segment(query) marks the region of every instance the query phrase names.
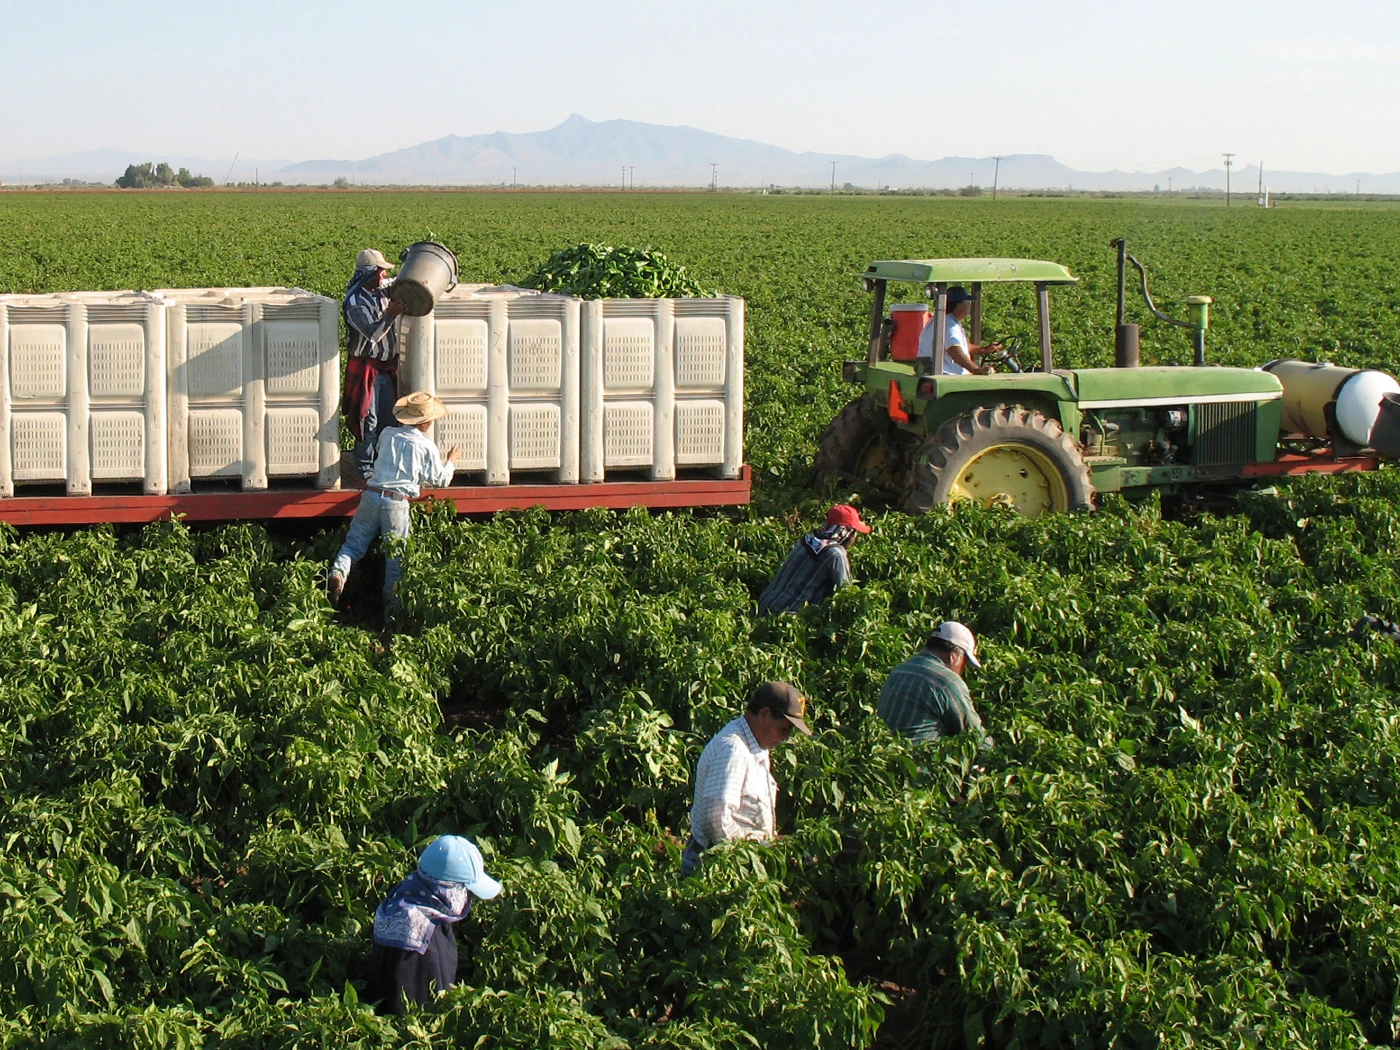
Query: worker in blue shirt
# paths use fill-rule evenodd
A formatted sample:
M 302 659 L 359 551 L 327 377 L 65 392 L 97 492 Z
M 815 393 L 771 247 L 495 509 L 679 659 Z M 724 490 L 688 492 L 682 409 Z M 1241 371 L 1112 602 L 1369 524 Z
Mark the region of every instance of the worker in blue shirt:
M 402 425 L 386 430 L 381 437 L 373 471 L 358 506 L 345 541 L 332 564 L 326 587 L 332 606 L 338 605 L 350 568 L 364 556 L 373 542 L 382 535 L 407 539 L 410 534 L 410 501 L 419 497 L 422 486 L 443 487 L 451 483 L 460 449 L 453 445 L 444 458 L 426 433 L 433 422 L 448 414 L 444 402 L 426 392 L 416 392 L 398 400 L 393 406 L 394 418 Z M 391 620 L 398 601 L 397 586 L 403 569 L 400 555 L 385 556 L 384 605 L 387 620 Z

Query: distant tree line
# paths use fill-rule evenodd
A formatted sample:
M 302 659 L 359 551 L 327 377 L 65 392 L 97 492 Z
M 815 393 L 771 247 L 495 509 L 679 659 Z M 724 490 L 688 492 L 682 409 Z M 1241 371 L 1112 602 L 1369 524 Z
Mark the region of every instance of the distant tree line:
M 115 180 L 115 186 L 122 188 L 151 188 L 179 186 L 185 188 L 213 187 L 214 183 L 212 177 L 192 175 L 186 167 L 180 167 L 177 172 L 166 161 L 155 164 L 149 162 L 139 165 L 128 165 L 124 174 Z

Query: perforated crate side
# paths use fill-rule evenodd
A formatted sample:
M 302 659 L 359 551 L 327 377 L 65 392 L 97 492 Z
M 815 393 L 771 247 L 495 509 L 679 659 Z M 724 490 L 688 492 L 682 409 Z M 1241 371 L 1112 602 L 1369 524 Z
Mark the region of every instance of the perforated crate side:
M 487 408 L 484 403 L 472 404 L 450 404 L 447 416 L 437 422 L 434 428 L 434 439 L 441 452 L 445 454 L 453 445 L 459 446 L 460 452 L 456 465 L 458 472 L 483 472 L 487 465 Z
M 560 407 L 553 403 L 512 403 L 509 409 L 509 466 L 511 470 L 557 469 L 561 464 Z
M 147 459 L 145 441 L 147 428 L 144 412 L 130 410 L 94 410 L 90 416 L 91 468 L 92 479 L 102 481 L 124 481 L 141 480 L 146 476 Z

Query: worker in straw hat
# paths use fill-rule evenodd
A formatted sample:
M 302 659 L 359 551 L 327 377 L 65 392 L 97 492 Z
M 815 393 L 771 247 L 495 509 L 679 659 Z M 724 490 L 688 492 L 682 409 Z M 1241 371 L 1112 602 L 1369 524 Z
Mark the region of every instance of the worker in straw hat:
M 443 487 L 451 482 L 460 448 L 452 446 L 444 458 L 426 433 L 433 422 L 447 414 L 447 407 L 438 398 L 421 391 L 403 397 L 393 404 L 393 415 L 400 425 L 386 430 L 381 437 L 371 477 L 360 501 L 345 541 L 332 564 L 327 585 L 332 606 L 338 605 L 350 568 L 366 554 L 371 544 L 380 536 L 395 536 L 406 540 L 410 534 L 410 501 L 419 497 L 421 486 Z M 391 619 L 397 603 L 397 586 L 401 573 L 401 556 L 386 555 L 384 589 L 385 618 Z
M 397 394 L 397 374 L 399 357 L 394 319 L 403 312 L 403 305 L 390 300 L 388 271 L 393 267 L 379 250 L 370 248 L 358 252 L 355 271 L 347 287 L 341 309 L 346 327 L 348 356 L 343 407 L 348 427 L 356 439 L 353 462 L 358 478 L 369 479 L 378 439 L 382 431 L 393 424 L 393 407 Z
M 963 677 L 966 666 L 980 668 L 975 636 L 964 624 L 946 620 L 929 635 L 923 649 L 899 665 L 891 672 L 882 688 L 878 704 L 878 713 L 891 729 L 916 741 L 925 742 L 965 732 L 973 733 L 983 747 L 991 747 L 991 742 L 973 705 Z
M 378 1002 L 380 1013 L 405 1014 L 406 1002 L 429 1003 L 436 993 L 448 991 L 455 982 L 458 965 L 458 946 L 452 927 L 468 915 L 473 899 L 493 899 L 503 890 L 499 882 L 486 873 L 481 852 L 473 842 L 456 835 L 442 835 L 424 848 L 415 871 L 399 883 L 375 911 L 374 942 L 369 962 L 368 1000 Z
M 794 611 L 810 603 L 819 603 L 852 580 L 848 551 L 858 534 L 869 534 L 872 528 L 863 522 L 855 507 L 839 503 L 828 510 L 825 525 L 807 534 L 795 544 L 777 573 L 759 599 L 759 615 Z

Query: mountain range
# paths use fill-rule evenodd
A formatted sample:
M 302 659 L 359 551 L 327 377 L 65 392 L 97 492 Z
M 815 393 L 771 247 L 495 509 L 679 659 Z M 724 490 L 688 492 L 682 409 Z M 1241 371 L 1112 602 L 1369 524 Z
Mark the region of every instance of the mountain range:
M 595 122 L 575 114 L 555 127 L 540 132 L 454 135 L 360 160 L 317 159 L 293 163 L 272 159 L 240 159 L 233 181 L 252 181 L 254 164 L 261 182 L 326 184 L 342 178 L 356 184 L 579 186 L 690 187 L 716 185 L 720 188 L 772 186 L 801 187 L 850 186 L 863 188 L 938 189 L 993 185 L 995 158 L 953 157 L 925 161 L 898 154 L 877 158 L 800 151 L 690 128 L 617 119 Z M 1182 167 L 1150 172 L 1114 170 L 1100 173 L 1073 169 L 1044 154 L 1003 155 L 994 178 L 1006 189 L 1107 191 L 1225 189 L 1225 170 L 1196 171 Z M 0 161 L 0 181 L 25 183 L 70 178 L 109 182 L 131 163 L 164 159 L 221 181 L 228 162 L 191 157 L 153 157 L 105 148 L 36 161 Z M 1264 171 L 1263 183 L 1273 192 L 1400 193 L 1400 174 Z M 1242 196 L 1253 196 L 1260 181 L 1258 165 L 1244 165 L 1231 171 L 1231 188 Z

